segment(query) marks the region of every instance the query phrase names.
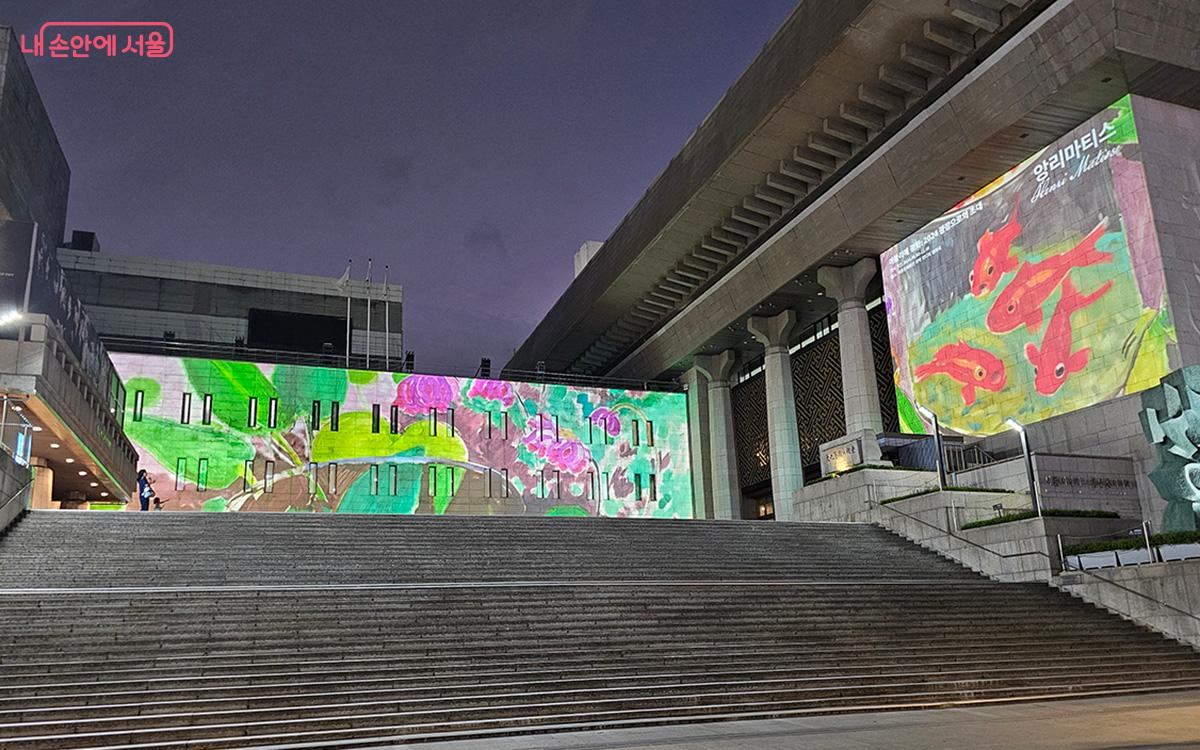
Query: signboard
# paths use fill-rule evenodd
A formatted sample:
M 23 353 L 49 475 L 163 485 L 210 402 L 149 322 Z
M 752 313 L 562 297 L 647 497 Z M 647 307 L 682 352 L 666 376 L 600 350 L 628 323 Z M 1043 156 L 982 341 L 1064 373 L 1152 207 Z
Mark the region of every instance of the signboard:
M 1176 339 L 1166 303 L 1163 268 L 1153 224 L 1130 98 L 1126 96 L 1018 165 L 881 256 L 901 428 L 908 433 L 929 431 L 916 407 L 923 406 L 937 414 L 943 427 L 965 435 L 989 435 L 1005 429 L 1007 418 L 1029 424 L 1153 386 L 1169 371 L 1168 351 Z

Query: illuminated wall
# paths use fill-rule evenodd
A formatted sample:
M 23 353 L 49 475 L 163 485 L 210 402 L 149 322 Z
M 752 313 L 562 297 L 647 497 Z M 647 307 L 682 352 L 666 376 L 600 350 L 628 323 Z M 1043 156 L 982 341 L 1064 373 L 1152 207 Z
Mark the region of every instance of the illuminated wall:
M 126 429 L 168 510 L 241 510 L 444 514 L 589 515 L 686 518 L 692 515 L 685 398 L 681 393 L 642 392 L 437 376 L 126 354 L 112 355 L 127 388 Z
M 967 435 L 988 435 L 1002 430 L 1008 417 L 1028 424 L 1153 386 L 1169 371 L 1168 352 L 1176 339 L 1165 296 L 1163 266 L 1157 243 L 1129 96 L 1111 105 L 885 253 L 881 259 L 901 426 L 906 432 L 926 432 L 916 407 L 923 406 L 937 414 L 943 426 Z

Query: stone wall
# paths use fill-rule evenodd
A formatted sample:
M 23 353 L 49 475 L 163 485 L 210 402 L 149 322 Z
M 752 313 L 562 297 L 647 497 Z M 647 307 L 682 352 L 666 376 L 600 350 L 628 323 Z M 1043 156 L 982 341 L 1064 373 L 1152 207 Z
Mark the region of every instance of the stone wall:
M 1062 590 L 1185 642 L 1200 650 L 1200 568 L 1200 560 L 1190 560 L 1081 572 L 1064 573 L 1057 578 L 1055 585 Z

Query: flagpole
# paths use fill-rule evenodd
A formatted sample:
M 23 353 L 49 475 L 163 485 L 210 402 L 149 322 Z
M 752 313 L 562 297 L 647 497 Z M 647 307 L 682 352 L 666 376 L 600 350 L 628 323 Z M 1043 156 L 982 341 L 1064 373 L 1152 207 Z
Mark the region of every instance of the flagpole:
M 366 328 L 366 369 L 370 369 L 371 345 L 370 339 L 371 329 L 371 281 L 372 259 L 368 257 L 368 264 L 366 281 L 367 283 L 367 305 Z
M 351 300 L 348 282 L 352 264 L 352 260 L 348 260 L 347 269 L 345 273 L 347 284 L 345 289 L 346 293 L 346 329 L 345 352 L 345 366 L 349 369 L 350 363 L 351 337 L 352 337 L 351 324 Z
M 385 263 L 385 269 L 383 287 L 385 322 L 385 370 L 390 371 L 390 321 L 389 304 L 387 283 L 389 266 Z

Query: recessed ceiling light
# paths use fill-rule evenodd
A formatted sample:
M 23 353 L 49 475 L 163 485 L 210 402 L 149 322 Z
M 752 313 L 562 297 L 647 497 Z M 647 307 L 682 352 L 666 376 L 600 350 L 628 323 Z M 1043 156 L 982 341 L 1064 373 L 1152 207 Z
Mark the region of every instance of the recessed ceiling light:
M 90 482 L 90 486 L 93 487 L 99 487 L 98 482 Z
M 33 432 L 40 432 L 44 429 L 40 426 L 33 426 L 32 429 Z
M 18 412 L 19 412 L 23 411 L 23 407 L 22 407 L 18 405 L 14 405 L 13 407 L 13 411 Z
M 104 491 L 100 493 L 101 498 L 102 497 L 108 497 L 109 495 L 110 494 L 106 491 Z
M 66 463 L 70 464 L 75 462 L 75 458 L 69 457 L 65 459 Z
M 78 473 L 79 476 L 86 476 L 88 472 L 85 470 L 80 470 Z
M 53 442 L 48 446 L 52 449 L 57 449 L 61 447 L 59 443 Z

